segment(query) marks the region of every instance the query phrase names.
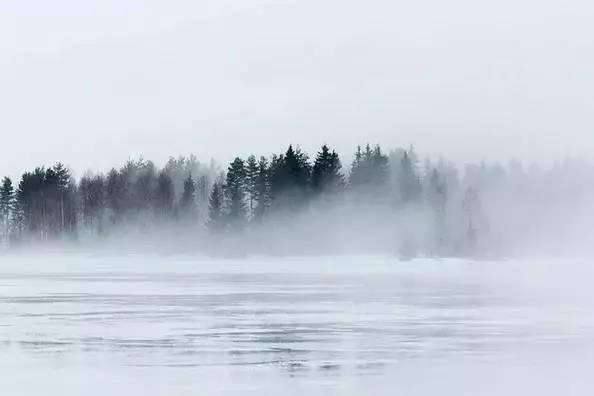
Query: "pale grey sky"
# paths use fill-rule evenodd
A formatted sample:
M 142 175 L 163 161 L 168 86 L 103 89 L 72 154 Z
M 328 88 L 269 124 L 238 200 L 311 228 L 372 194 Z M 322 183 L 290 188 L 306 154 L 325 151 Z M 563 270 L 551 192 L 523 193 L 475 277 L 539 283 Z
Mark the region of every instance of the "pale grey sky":
M 168 155 L 194 152 L 206 161 L 212 156 L 225 162 L 236 154 L 268 154 L 295 142 L 311 152 L 325 141 L 349 156 L 358 142 L 381 142 L 385 147 L 414 144 L 424 153 L 440 153 L 459 161 L 516 157 L 539 161 L 570 155 L 588 158 L 594 151 L 594 1 L 505 0 L 486 2 L 471 0 L 364 0 L 234 0 L 51 0 L 0 0 L 0 173 L 17 174 L 29 167 L 63 161 L 80 172 L 90 168 L 103 170 L 140 154 L 162 163 Z

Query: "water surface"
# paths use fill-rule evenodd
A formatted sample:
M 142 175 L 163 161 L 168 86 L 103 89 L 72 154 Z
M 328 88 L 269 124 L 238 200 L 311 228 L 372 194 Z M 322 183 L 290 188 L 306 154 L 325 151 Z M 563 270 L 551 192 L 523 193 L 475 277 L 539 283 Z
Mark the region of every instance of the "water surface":
M 391 394 L 400 390 L 405 394 L 525 394 L 526 390 L 549 394 L 589 394 L 594 389 L 587 373 L 594 339 L 594 312 L 589 285 L 592 274 L 586 262 L 538 261 L 477 262 L 457 260 L 399 262 L 391 257 L 252 258 L 245 260 L 216 260 L 187 257 L 91 256 L 54 257 L 0 257 L 0 385 L 11 394 L 66 394 L 141 393 L 145 395 L 244 394 Z

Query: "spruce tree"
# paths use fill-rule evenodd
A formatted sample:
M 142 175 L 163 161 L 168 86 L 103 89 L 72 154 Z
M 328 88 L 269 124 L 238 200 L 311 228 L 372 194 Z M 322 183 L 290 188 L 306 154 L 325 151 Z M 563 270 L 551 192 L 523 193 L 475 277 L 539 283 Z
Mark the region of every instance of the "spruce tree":
M 312 172 L 312 186 L 313 190 L 316 194 L 329 193 L 335 194 L 341 192 L 344 186 L 344 178 L 340 171 L 342 166 L 341 165 L 338 154 L 334 151 L 330 152 L 328 146 L 324 144 L 316 157 Z
M 112 223 L 116 223 L 121 222 L 127 208 L 128 184 L 124 174 L 114 168 L 110 170 L 107 176 L 106 185 L 106 203 L 111 213 L 111 219 Z
M 448 196 L 447 185 L 437 169 L 433 169 L 428 185 L 427 196 L 427 200 L 433 215 L 434 222 L 433 226 L 434 230 L 434 236 L 431 248 L 433 254 L 438 255 L 443 255 L 447 247 L 448 237 L 447 217 L 446 208 Z
M 284 155 L 277 156 L 273 156 L 271 166 L 270 185 L 272 206 L 277 209 L 286 210 L 293 210 L 306 202 L 309 192 L 311 169 L 308 156 L 299 149 L 294 149 L 291 144 Z
M 209 205 L 208 228 L 212 231 L 219 231 L 223 229 L 225 224 L 224 220 L 224 196 L 223 181 L 216 181 L 213 185 L 209 198 Z
M 182 196 L 180 202 L 180 208 L 182 220 L 186 223 L 191 224 L 198 221 L 197 216 L 198 213 L 196 199 L 196 184 L 193 179 L 191 173 L 190 173 L 184 183 Z
M 61 163 L 57 163 L 52 170 L 55 172 L 57 180 L 57 191 L 59 198 L 59 210 L 60 232 L 64 233 L 66 226 L 66 215 L 65 208 L 68 204 L 67 199 L 70 198 L 67 193 L 70 180 L 70 174 L 67 168 Z
M 12 181 L 9 177 L 5 177 L 2 181 L 2 184 L 0 188 L 0 231 L 3 233 L 0 237 L 0 243 L 2 239 L 7 240 L 10 234 L 11 219 L 14 209 L 14 189 Z
M 247 160 L 245 164 L 245 189 L 247 194 L 247 198 L 249 203 L 248 210 L 248 217 L 251 218 L 254 216 L 255 207 L 256 207 L 258 191 L 257 190 L 257 181 L 259 172 L 259 168 L 258 163 L 254 155 L 250 155 Z
M 175 193 L 172 179 L 165 171 L 161 171 L 157 177 L 156 186 L 152 200 L 154 211 L 157 216 L 163 218 L 172 218 L 174 211 L 174 205 Z
M 228 168 L 224 190 L 227 208 L 226 217 L 227 215 L 228 223 L 234 228 L 241 228 L 246 220 L 246 186 L 246 171 L 244 161 L 240 158 L 236 158 Z
M 81 178 L 78 189 L 81 205 L 82 220 L 86 227 L 87 231 L 93 234 L 100 234 L 103 230 L 103 218 L 105 207 L 105 178 L 101 175 L 92 176 L 90 175 L 86 175 Z
M 255 183 L 256 200 L 257 202 L 254 212 L 254 218 L 258 219 L 262 219 L 270 206 L 270 201 L 269 164 L 267 159 L 262 156 L 258 162 L 258 168 Z
M 405 151 L 400 163 L 400 167 L 398 181 L 400 197 L 402 202 L 406 204 L 419 201 L 422 191 L 422 186 L 413 161 L 408 152 Z

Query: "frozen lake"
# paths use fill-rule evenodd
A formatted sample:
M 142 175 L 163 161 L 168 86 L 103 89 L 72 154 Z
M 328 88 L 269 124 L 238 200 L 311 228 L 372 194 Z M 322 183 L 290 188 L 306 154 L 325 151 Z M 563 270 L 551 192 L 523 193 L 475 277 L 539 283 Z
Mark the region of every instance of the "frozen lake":
M 588 261 L 536 261 L 472 262 L 459 260 L 398 262 L 392 257 L 252 258 L 244 260 L 214 260 L 185 257 L 93 256 L 50 256 L 42 257 L 0 257 L 0 389 L 6 395 L 84 395 L 123 394 L 162 395 L 232 394 L 253 395 L 402 394 L 406 395 L 593 394 L 594 382 L 589 369 L 594 361 L 594 292 L 590 291 L 594 277 Z

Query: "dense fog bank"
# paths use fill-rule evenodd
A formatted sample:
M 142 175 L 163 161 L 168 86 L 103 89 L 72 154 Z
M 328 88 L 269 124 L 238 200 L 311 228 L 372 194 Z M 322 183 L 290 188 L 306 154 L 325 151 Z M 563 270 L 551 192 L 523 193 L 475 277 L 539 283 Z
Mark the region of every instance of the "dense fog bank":
M 588 163 L 566 160 L 545 169 L 534 166 L 525 168 L 518 160 L 503 164 L 469 164 L 461 168 L 443 159 L 422 158 L 412 147 L 384 152 L 380 146 L 358 147 L 351 165 L 343 167 L 339 155 L 325 144 L 313 158 L 292 145 L 283 153 L 265 157 L 236 158 L 225 170 L 212 162 L 206 165 L 193 156 L 172 158 L 161 168 L 146 159 L 134 160 L 105 174 L 88 173 L 76 180 L 62 163 L 24 173 L 17 184 L 5 177 L 0 190 L 0 239 L 4 251 L 31 251 L 35 249 L 142 251 L 237 256 L 261 254 L 280 255 L 362 253 L 394 254 L 405 259 L 417 257 L 467 257 L 488 259 L 524 255 L 578 255 L 591 253 L 594 245 L 591 221 L 594 217 L 594 171 Z

